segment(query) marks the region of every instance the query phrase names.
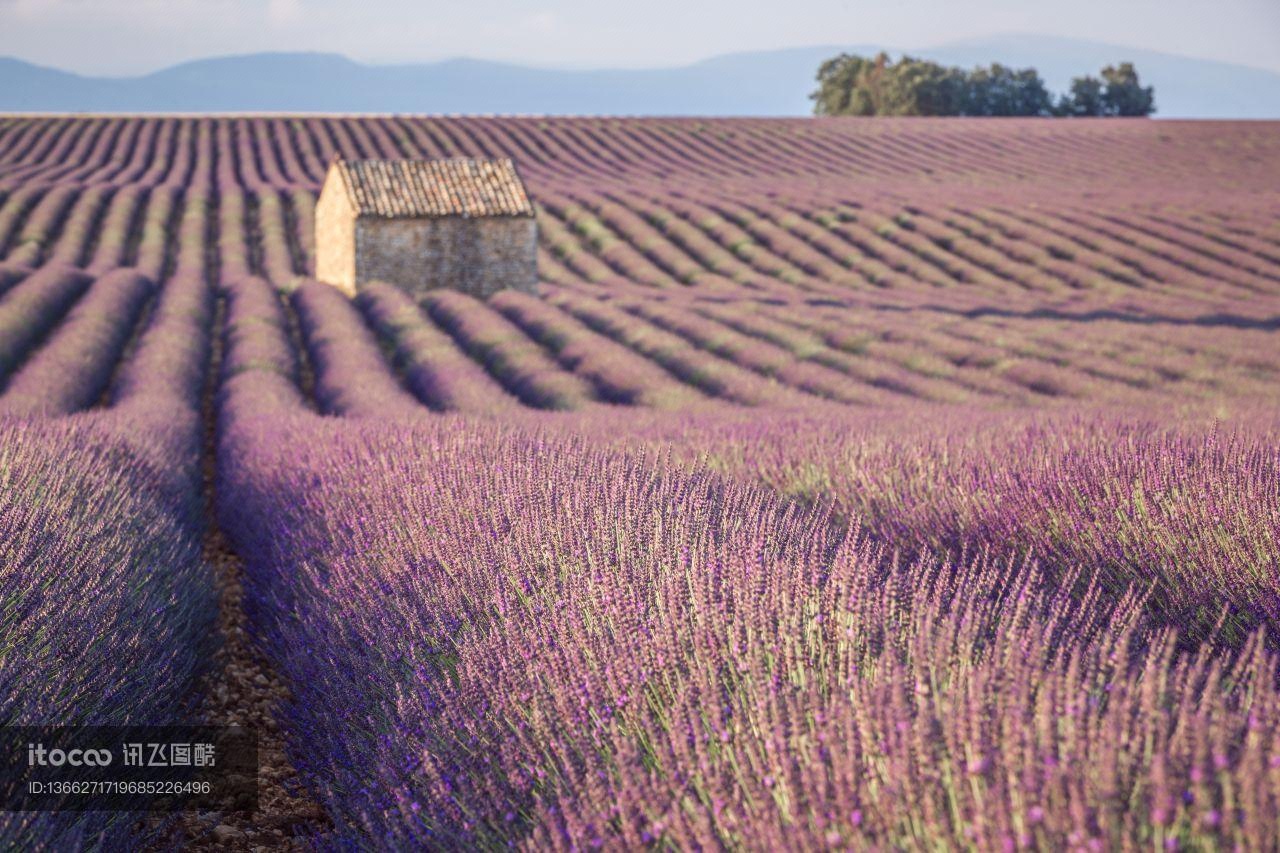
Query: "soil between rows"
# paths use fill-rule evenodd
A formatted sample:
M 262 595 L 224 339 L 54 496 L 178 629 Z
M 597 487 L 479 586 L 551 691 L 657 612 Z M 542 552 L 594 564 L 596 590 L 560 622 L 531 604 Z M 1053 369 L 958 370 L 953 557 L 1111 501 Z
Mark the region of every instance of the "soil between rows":
M 212 338 L 209 370 L 202 402 L 204 441 L 202 464 L 203 493 L 207 526 L 202 547 L 205 559 L 213 573 L 218 599 L 218 630 L 222 638 L 200 692 L 203 699 L 198 716 L 205 725 L 242 726 L 258 733 L 258 808 L 252 812 L 230 803 L 215 810 L 193 810 L 154 818 L 150 824 L 161 832 L 152 849 L 211 849 L 240 851 L 313 850 L 313 841 L 333 827 L 328 815 L 303 787 L 290 760 L 275 716 L 291 696 L 287 687 L 266 658 L 253 646 L 243 602 L 243 563 L 218 525 L 215 492 L 217 455 L 216 394 L 221 368 L 225 305 L 219 300 Z

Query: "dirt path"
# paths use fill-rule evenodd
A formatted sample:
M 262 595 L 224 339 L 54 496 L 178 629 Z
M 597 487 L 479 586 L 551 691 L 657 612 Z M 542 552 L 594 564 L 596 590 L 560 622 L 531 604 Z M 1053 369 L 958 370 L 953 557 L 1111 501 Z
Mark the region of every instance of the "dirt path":
M 183 813 L 169 840 L 185 849 L 254 850 L 308 850 L 313 846 L 307 841 L 328 828 L 328 819 L 318 804 L 296 789 L 295 771 L 285 755 L 283 738 L 273 717 L 278 706 L 288 698 L 288 690 L 252 646 L 246 630 L 242 601 L 241 560 L 233 553 L 220 530 L 213 529 L 205 544 L 206 557 L 216 573 L 220 602 L 220 627 L 225 643 L 216 656 L 212 675 L 207 684 L 206 715 L 209 725 L 241 725 L 257 731 L 259 742 L 258 810 L 253 812 L 233 810 Z
M 206 516 L 210 523 L 203 545 L 204 555 L 214 573 L 219 600 L 219 630 L 223 640 L 201 692 L 205 698 L 201 716 L 208 725 L 242 725 L 257 732 L 259 758 L 257 811 L 236 810 L 232 803 L 222 810 L 181 812 L 154 849 L 281 850 L 310 850 L 313 846 L 310 840 L 326 832 L 331 824 L 323 809 L 302 790 L 284 747 L 284 739 L 274 718 L 279 706 L 289 698 L 288 688 L 251 644 L 243 602 L 243 563 L 217 524 L 215 508 L 216 434 L 215 391 L 221 363 L 223 312 L 220 302 L 214 329 L 210 374 L 203 406 L 205 437 L 203 477 Z M 157 817 L 152 825 L 159 825 L 165 818 Z

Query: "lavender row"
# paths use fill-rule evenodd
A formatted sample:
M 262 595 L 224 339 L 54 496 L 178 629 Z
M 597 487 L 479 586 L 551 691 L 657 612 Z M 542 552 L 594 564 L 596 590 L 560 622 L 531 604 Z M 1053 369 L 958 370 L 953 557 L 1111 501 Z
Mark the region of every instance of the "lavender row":
M 185 516 L 170 503 L 171 475 L 153 464 L 134 442 L 121 441 L 118 420 L 86 416 L 55 420 L 0 417 L 0 598 L 5 602 L 0 657 L 0 721 L 5 725 L 163 725 L 189 722 L 197 686 L 210 658 L 215 613 L 211 574 L 201 559 L 198 534 Z M 122 849 L 139 844 L 131 828 L 135 817 L 125 813 L 63 811 L 0 815 L 0 844 L 10 849 Z
M 200 461 L 204 439 L 201 417 L 212 349 L 211 332 L 216 319 L 214 290 L 210 284 L 204 240 L 209 211 L 197 187 L 190 190 L 178 215 L 179 248 L 171 259 L 159 262 L 162 268 L 172 264 L 173 272 L 159 290 L 145 327 L 125 355 L 108 391 L 110 406 L 102 417 L 112 419 L 118 432 L 134 443 L 170 476 L 172 506 L 181 507 L 191 523 L 203 529 Z
M 838 513 L 897 549 L 954 555 L 979 549 L 1034 557 L 1054 572 L 1087 571 L 1116 596 L 1135 585 L 1151 590 L 1150 605 L 1160 622 L 1179 626 L 1194 639 L 1212 636 L 1238 646 L 1251 629 L 1263 624 L 1273 636 L 1280 625 L 1280 491 L 1269 410 L 1241 417 L 1239 426 L 1218 431 L 1195 425 L 1155 424 L 1149 416 L 1118 413 L 1073 417 L 1060 413 L 995 413 L 967 407 L 918 407 L 867 414 L 835 410 L 805 414 L 758 416 L 750 422 L 687 422 L 639 432 L 787 494 L 835 506 Z
M 555 354 L 559 361 L 593 383 L 602 398 L 610 402 L 676 409 L 698 403 L 702 398 L 693 388 L 680 382 L 653 363 L 624 346 L 587 328 L 584 324 L 538 298 L 514 291 L 503 291 L 493 296 L 489 303 L 533 338 Z
M 222 370 L 219 385 L 219 419 L 234 418 L 236 412 L 254 413 L 306 408 L 299 384 L 300 376 L 297 354 L 290 338 L 289 320 L 280 294 L 267 280 L 257 277 L 226 280 L 223 286 L 226 302 Z
M 32 272 L 30 268 L 20 265 L 5 265 L 0 267 L 0 297 Z
M 0 299 L 0 382 L 4 381 L 21 362 L 29 350 L 34 345 L 55 326 L 76 299 L 85 291 L 92 279 L 80 271 L 59 265 L 49 265 L 26 277 Z
M 223 521 L 246 556 L 254 624 L 295 692 L 283 721 L 299 768 L 334 818 L 342 842 L 357 846 L 693 847 L 1066 846 L 1263 845 L 1280 830 L 1280 696 L 1274 680 L 1277 662 L 1257 636 L 1242 639 L 1235 659 L 1178 652 L 1179 638 L 1147 619 L 1152 606 L 1137 590 L 1115 596 L 1087 569 L 1048 571 L 993 556 L 954 563 L 898 560 L 835 523 L 825 510 L 792 505 L 769 492 L 658 458 L 451 419 L 402 426 L 298 417 L 260 421 L 227 435 L 220 461 Z
M 675 376 L 709 394 L 747 405 L 777 404 L 782 405 L 795 405 L 804 399 L 803 395 L 721 358 L 702 352 L 680 337 L 642 321 L 611 303 L 591 297 L 578 297 L 565 291 L 549 295 L 550 303 L 572 315 L 593 330 L 644 355 Z
M 11 608 L 8 636 L 14 644 L 0 663 L 7 695 L 0 699 L 9 722 L 118 725 L 190 722 L 195 713 L 202 679 L 213 650 L 216 603 L 211 572 L 200 555 L 204 523 L 199 460 L 202 437 L 200 413 L 214 312 L 205 269 L 205 205 L 191 202 L 181 211 L 179 251 L 168 257 L 169 207 L 141 241 L 140 255 L 158 273 L 173 263 L 177 270 L 159 292 L 147 323 L 133 342 L 128 332 L 152 288 L 149 277 L 128 269 L 103 274 L 64 322 L 13 379 L 4 403 L 47 414 L 91 404 L 107 388 L 111 406 L 62 418 L 0 418 L 0 454 L 8 459 L 1 476 L 9 477 L 0 497 L 0 583 Z M 130 848 L 141 846 L 132 817 L 102 813 L 80 820 L 71 814 L 3 820 L 0 842 L 15 849 Z M 60 315 L 84 287 L 83 274 L 47 265 L 18 284 L 0 305 Z M 118 374 L 110 370 L 123 349 Z
M 80 192 L 74 185 L 53 186 L 35 202 L 22 229 L 16 236 L 15 243 L 7 248 L 6 262 L 36 266 L 41 263 L 46 246 L 50 243 L 63 219 Z
M 373 333 L 365 324 L 358 310 L 345 295 L 332 286 L 312 280 L 304 280 L 292 294 L 292 302 L 297 312 L 309 357 L 315 371 L 315 395 L 320 408 L 327 413 L 368 417 L 419 417 L 425 410 L 403 389 L 383 354 Z
M 450 335 L 436 326 L 411 297 L 396 287 L 380 282 L 371 282 L 362 288 L 357 300 L 373 328 L 393 346 L 409 387 L 427 405 L 437 410 L 466 412 L 474 414 L 495 414 L 510 410 L 517 402 L 483 368 L 464 353 Z
M 0 412 L 16 415 L 53 415 L 68 414 L 90 406 L 101 397 L 140 313 L 155 287 L 152 281 L 133 270 L 116 270 L 97 279 L 56 330 L 52 337 L 12 378 L 0 398 Z
M 579 377 L 567 372 L 539 346 L 503 316 L 475 298 L 457 291 L 442 289 L 428 292 L 424 297 L 424 304 L 432 319 L 453 336 L 465 350 L 526 404 L 543 409 L 578 409 L 593 401 L 596 396 L 591 386 Z

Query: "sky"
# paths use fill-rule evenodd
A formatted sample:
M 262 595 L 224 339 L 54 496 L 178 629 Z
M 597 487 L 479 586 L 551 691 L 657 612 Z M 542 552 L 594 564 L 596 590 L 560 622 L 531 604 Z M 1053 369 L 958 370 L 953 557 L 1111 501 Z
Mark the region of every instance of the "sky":
M 463 56 L 565 68 L 675 66 L 730 52 L 816 45 L 882 45 L 902 49 L 934 47 L 955 41 L 1011 32 L 1077 38 L 1280 70 L 1280 0 L 845 0 L 645 0 L 623 4 L 606 0 L 455 0 L 449 3 L 395 0 L 0 0 L 0 54 L 90 75 L 142 74 L 190 59 L 263 51 L 331 51 L 368 63 L 424 62 Z

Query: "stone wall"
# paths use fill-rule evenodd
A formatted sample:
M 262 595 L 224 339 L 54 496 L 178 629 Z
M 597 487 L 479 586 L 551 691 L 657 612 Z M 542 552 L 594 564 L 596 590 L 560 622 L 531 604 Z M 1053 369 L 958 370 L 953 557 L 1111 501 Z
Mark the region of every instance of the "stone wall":
M 504 288 L 532 291 L 536 284 L 536 223 L 532 217 L 450 217 L 427 219 L 393 219 L 362 217 L 355 222 L 355 283 L 381 279 L 396 284 L 413 293 L 441 287 L 457 289 L 482 298 Z
M 315 277 L 320 281 L 335 285 L 349 295 L 354 295 L 356 286 L 355 231 L 355 220 L 354 209 L 347 196 L 335 166 L 331 166 L 315 208 L 315 256 L 316 262 Z

